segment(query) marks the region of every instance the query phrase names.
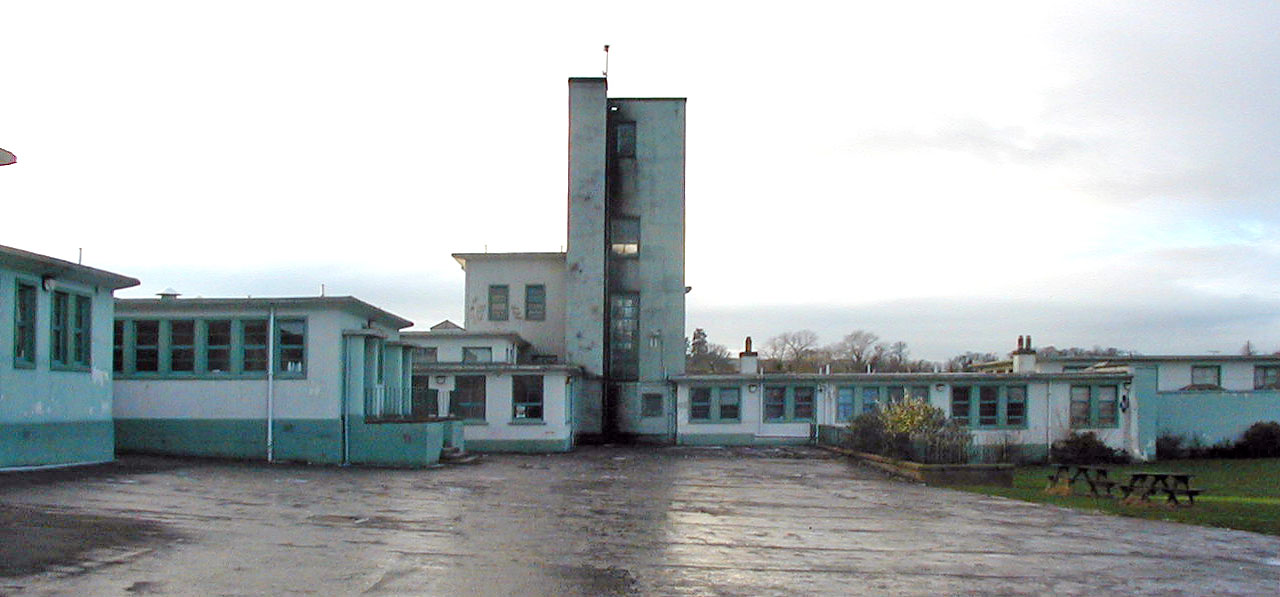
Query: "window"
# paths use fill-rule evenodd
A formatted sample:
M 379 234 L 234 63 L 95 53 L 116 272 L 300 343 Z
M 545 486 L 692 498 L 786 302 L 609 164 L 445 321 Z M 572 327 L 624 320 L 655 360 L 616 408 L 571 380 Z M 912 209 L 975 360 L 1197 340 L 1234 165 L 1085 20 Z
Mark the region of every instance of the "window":
M 267 368 L 267 349 L 268 333 L 266 320 L 251 320 L 243 322 L 243 336 L 242 355 L 243 371 L 250 372 L 265 372 Z
M 645 393 L 642 397 L 642 417 L 660 417 L 664 415 L 664 398 L 663 394 L 655 393 Z
M 1114 386 L 1095 386 L 1077 385 L 1071 387 L 1070 414 L 1070 423 L 1072 427 L 1080 428 L 1097 427 L 1114 427 L 1118 425 L 1118 388 Z
M 195 368 L 195 320 L 174 320 L 169 322 L 169 349 L 170 361 L 169 370 L 176 372 L 192 372 Z
M 485 375 L 460 375 L 455 377 L 455 389 L 451 392 L 450 407 L 450 414 L 468 421 L 485 421 L 486 413 L 485 407 L 486 395 Z
M 640 239 L 640 224 L 638 218 L 628 217 L 616 217 L 610 220 L 610 244 L 611 252 L 616 256 L 628 256 L 633 257 L 638 255 Z
M 1280 389 L 1280 365 L 1257 365 L 1254 370 L 1254 389 Z
M 635 379 L 638 375 L 638 352 L 637 341 L 639 321 L 638 314 L 639 295 L 635 293 L 614 293 L 610 299 L 610 331 L 609 358 L 611 375 L 620 379 Z
M 1183 389 L 1221 389 L 1220 367 L 1211 365 L 1191 366 L 1191 385 Z
M 91 363 L 91 346 L 92 304 L 90 296 L 74 295 L 74 302 L 75 308 L 71 333 L 71 354 L 72 362 L 75 366 L 88 368 Z
M 930 391 L 928 385 L 922 385 L 920 386 L 912 386 L 908 388 L 907 397 L 912 400 L 928 402 L 930 401 Z
M 995 426 L 999 424 L 999 388 L 996 386 L 981 386 L 979 389 L 979 397 L 978 420 L 979 426 Z
M 792 418 L 798 420 L 813 420 L 815 412 L 815 388 L 810 386 L 793 388 L 793 413 Z
M 1009 426 L 1026 426 L 1026 415 L 1027 389 L 1025 386 L 1010 386 L 1006 388 L 1006 403 L 1005 407 L 1006 415 L 1006 424 Z
M 786 386 L 766 386 L 765 391 L 763 409 L 764 420 L 780 420 L 785 418 L 786 414 Z
M 690 400 L 690 421 L 695 422 L 736 422 L 740 420 L 741 408 L 740 391 L 738 387 L 700 387 L 691 389 Z
M 538 375 L 512 375 L 513 412 L 512 417 L 515 420 L 543 420 L 543 377 Z
M 615 124 L 615 157 L 635 157 L 636 153 L 636 122 L 619 122 Z
M 490 285 L 488 289 L 488 319 L 491 321 L 504 321 L 508 320 L 509 314 L 509 287 L 506 285 Z
M 54 292 L 52 296 L 51 341 L 50 351 L 52 364 L 65 366 L 69 364 L 68 351 L 68 338 L 70 303 L 70 296 L 64 292 Z
M 971 395 L 970 388 L 966 386 L 952 386 L 951 391 L 951 417 L 958 425 L 965 426 L 969 426 L 971 412 L 970 408 L 971 402 Z
M 305 339 L 306 325 L 303 319 L 278 319 L 277 324 L 278 371 L 282 373 L 300 374 L 304 372 L 305 360 Z
M 117 320 L 113 322 L 113 357 L 112 359 L 114 372 L 124 372 L 124 334 L 125 322 Z
M 464 347 L 462 354 L 462 363 L 473 363 L 492 362 L 492 347 Z
M 764 418 L 765 422 L 796 422 L 813 421 L 815 417 L 816 399 L 815 401 L 816 388 L 812 386 L 765 386 Z
M 696 421 L 702 421 L 709 420 L 711 416 L 712 388 L 693 388 L 691 391 L 690 414 L 690 419 Z
M 887 389 L 888 404 L 893 404 L 900 403 L 905 399 L 906 391 L 904 386 L 889 386 Z
M 876 387 L 864 387 L 862 390 L 862 413 L 869 413 L 877 410 L 880 399 L 880 388 Z
M 413 358 L 414 362 L 427 363 L 433 363 L 437 362 L 438 356 L 438 351 L 437 347 L 418 347 L 413 349 Z
M 36 335 L 36 319 L 37 297 L 35 286 L 19 282 L 16 287 L 15 298 L 14 325 L 14 364 L 18 367 L 33 367 L 35 363 Z
M 276 373 L 285 377 L 301 377 L 305 375 L 306 343 L 306 320 L 302 318 L 281 318 L 276 320 L 274 329 L 269 332 L 269 319 L 179 319 L 121 319 L 113 322 L 113 369 L 124 378 L 136 373 L 149 374 L 171 374 L 176 377 L 210 374 L 220 376 L 242 375 L 246 377 L 263 377 L 267 375 L 268 346 L 274 346 Z M 275 335 L 272 344 L 268 332 Z M 72 340 L 76 338 L 73 325 Z
M 438 390 L 429 387 L 430 376 L 424 375 L 414 375 L 411 379 L 411 413 L 414 418 L 425 418 L 438 416 Z
M 542 321 L 546 319 L 546 292 L 545 285 L 525 285 L 525 320 Z
M 720 420 L 736 420 L 740 419 L 740 390 L 736 387 L 730 387 L 726 388 L 719 388 L 718 392 L 719 404 L 719 416 Z
M 997 385 L 965 386 L 952 386 L 950 403 L 951 417 L 958 425 L 979 428 L 1018 428 L 1026 426 L 1027 390 L 1026 386 L 1005 386 Z
M 855 389 L 851 387 L 842 387 L 837 389 L 837 421 L 848 421 L 855 417 Z
M 134 324 L 134 370 L 140 372 L 155 372 L 159 370 L 159 320 L 136 320 Z
M 212 373 L 231 372 L 231 364 L 232 322 L 228 320 L 211 320 L 206 323 L 206 371 Z

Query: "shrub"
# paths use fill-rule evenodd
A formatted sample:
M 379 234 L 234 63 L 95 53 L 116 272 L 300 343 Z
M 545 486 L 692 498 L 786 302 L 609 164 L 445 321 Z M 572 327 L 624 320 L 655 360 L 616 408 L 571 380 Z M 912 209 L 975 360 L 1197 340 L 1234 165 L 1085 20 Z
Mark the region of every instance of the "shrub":
M 1174 434 L 1170 432 L 1163 432 L 1156 438 L 1156 456 L 1158 460 L 1169 460 L 1186 458 L 1189 453 L 1188 448 L 1184 447 L 1185 438 L 1180 435 Z
M 1051 459 L 1055 462 L 1066 464 L 1121 464 L 1129 462 L 1129 457 L 1124 451 L 1110 448 L 1101 441 L 1094 432 L 1088 432 L 1082 433 L 1072 432 L 1067 438 L 1054 442 L 1051 448 Z
M 1253 458 L 1275 457 L 1280 456 L 1280 423 L 1275 421 L 1263 422 L 1259 421 L 1253 424 L 1245 431 L 1237 446 L 1240 457 Z
M 869 452 L 899 459 L 907 459 L 925 463 L 954 463 L 967 461 L 969 447 L 972 441 L 971 434 L 965 429 L 948 420 L 942 410 L 931 406 L 922 400 L 905 400 L 886 405 L 882 410 L 861 415 L 851 421 L 849 447 L 855 450 Z

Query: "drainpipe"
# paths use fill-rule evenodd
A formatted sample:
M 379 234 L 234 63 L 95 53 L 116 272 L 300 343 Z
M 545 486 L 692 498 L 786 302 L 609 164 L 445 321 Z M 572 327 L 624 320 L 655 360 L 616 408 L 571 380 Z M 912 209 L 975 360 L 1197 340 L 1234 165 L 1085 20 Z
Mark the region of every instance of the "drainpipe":
M 349 421 L 349 388 L 348 384 L 349 348 L 350 340 L 345 336 L 341 336 L 341 380 L 340 393 L 341 453 L 341 466 L 349 465 L 349 431 L 348 427 Z
M 267 462 L 274 462 L 273 428 L 274 424 L 274 378 L 275 364 L 274 353 L 275 307 L 271 306 L 269 311 L 267 357 L 267 426 L 266 430 L 267 446 Z

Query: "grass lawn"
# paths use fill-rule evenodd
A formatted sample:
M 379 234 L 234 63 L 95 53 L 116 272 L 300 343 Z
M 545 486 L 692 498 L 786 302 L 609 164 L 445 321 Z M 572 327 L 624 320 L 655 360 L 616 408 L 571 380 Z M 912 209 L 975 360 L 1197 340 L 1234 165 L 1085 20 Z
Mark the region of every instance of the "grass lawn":
M 1013 488 L 985 486 L 957 486 L 953 488 L 973 492 L 1127 516 L 1243 530 L 1280 536 L 1280 459 L 1267 459 L 1163 461 L 1156 463 L 1111 466 L 1109 478 L 1127 484 L 1130 472 L 1146 471 L 1183 472 L 1194 475 L 1190 486 L 1206 490 L 1196 498 L 1194 506 L 1167 507 L 1163 495 L 1153 496 L 1150 504 L 1125 505 L 1117 498 L 1095 498 L 1087 496 L 1087 486 L 1081 481 L 1075 484 L 1076 496 L 1057 496 L 1044 494 L 1048 477 L 1055 469 L 1047 466 L 1025 466 L 1016 470 Z

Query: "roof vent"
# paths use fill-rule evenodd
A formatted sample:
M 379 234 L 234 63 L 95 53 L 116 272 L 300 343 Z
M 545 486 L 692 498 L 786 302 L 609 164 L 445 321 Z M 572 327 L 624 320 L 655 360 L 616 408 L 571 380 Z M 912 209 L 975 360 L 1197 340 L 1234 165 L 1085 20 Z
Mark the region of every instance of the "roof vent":
M 162 300 L 174 300 L 181 295 L 179 292 L 171 288 L 167 288 L 156 295 Z

